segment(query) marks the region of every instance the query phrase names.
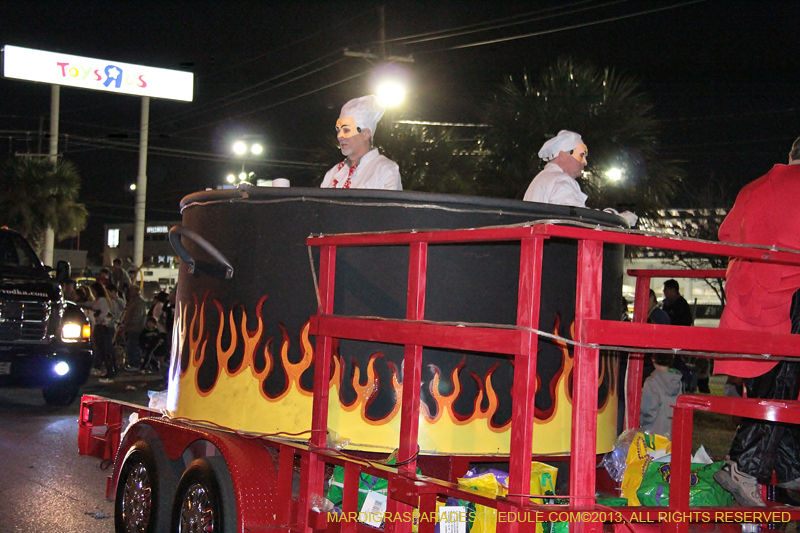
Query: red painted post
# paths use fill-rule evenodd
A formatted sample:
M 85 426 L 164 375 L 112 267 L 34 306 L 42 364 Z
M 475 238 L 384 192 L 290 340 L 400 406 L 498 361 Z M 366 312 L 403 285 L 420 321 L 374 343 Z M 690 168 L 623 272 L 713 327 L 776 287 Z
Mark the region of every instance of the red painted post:
M 689 512 L 691 456 L 694 409 L 674 406 L 672 452 L 670 470 L 670 490 L 669 507 L 670 513 L 676 512 L 684 515 Z M 663 533 L 688 533 L 688 523 L 679 521 L 665 521 L 661 527 Z
M 397 457 L 398 463 L 410 461 L 398 467 L 398 472 L 414 475 L 416 471 L 416 459 L 409 461 L 418 451 L 420 392 L 423 345 L 405 345 L 403 371 L 403 382 L 399 444 Z M 411 320 L 424 320 L 426 282 L 427 256 L 428 246 L 426 242 L 410 243 L 410 251 L 406 319 Z M 409 521 L 387 522 L 385 526 L 387 533 L 410 533 L 412 525 Z M 387 502 L 387 511 L 395 516 L 399 513 L 412 512 L 411 506 L 390 498 Z
M 626 393 L 625 398 L 626 406 L 625 429 L 634 429 L 639 427 L 644 353 L 632 353 L 629 357 L 626 376 Z M 636 280 L 633 323 L 646 323 L 648 317 L 649 293 L 651 278 L 647 276 L 638 276 Z
M 573 388 L 573 404 L 571 444 L 570 493 L 574 505 L 588 509 L 593 509 L 596 481 L 597 399 L 597 386 L 599 374 L 599 348 L 576 346 L 574 353 Z M 579 343 L 589 343 L 586 321 L 600 318 L 602 279 L 602 242 L 587 240 L 578 240 L 578 256 L 575 321 L 575 338 Z M 602 523 L 572 522 L 569 530 L 574 533 L 581 533 L 602 530 Z
M 532 331 L 522 331 L 519 353 L 514 354 L 514 379 L 512 391 L 513 402 L 512 406 L 511 443 L 509 470 L 509 494 L 530 494 L 531 474 L 530 470 L 534 424 L 536 381 L 536 367 L 538 347 L 538 335 Z M 539 237 L 521 239 L 521 247 L 518 298 L 517 325 L 524 328 L 538 329 L 540 304 L 542 259 L 544 238 Z M 519 530 L 519 524 L 515 522 L 501 521 L 498 525 L 498 531 L 513 533 Z M 518 504 L 526 503 L 526 498 L 512 498 L 511 501 Z
M 292 496 L 292 488 L 294 464 L 294 460 L 295 456 L 293 447 L 282 444 L 279 448 L 280 452 L 279 457 L 278 486 L 278 501 L 289 501 Z M 292 523 L 291 510 L 291 505 L 281 505 L 277 507 L 276 520 L 278 525 L 288 525 Z
M 313 447 L 322 448 L 326 447 L 330 373 L 332 354 L 332 337 L 318 335 L 316 340 L 314 380 L 314 391 L 312 411 L 312 434 L 308 443 Z M 307 474 L 301 472 L 301 484 L 298 502 L 298 531 L 310 533 L 311 529 L 308 525 L 308 514 L 310 507 L 310 499 L 313 494 L 322 495 L 325 464 L 313 451 L 304 462 L 308 469 Z M 320 246 L 320 267 L 319 290 L 321 302 L 320 314 L 333 314 L 335 278 L 336 246 Z
M 349 513 L 356 512 L 357 514 L 360 510 L 358 507 L 358 494 L 361 470 L 360 465 L 354 462 L 348 461 L 344 467 L 342 512 L 344 517 L 353 516 Z M 358 524 L 355 520 L 348 520 L 341 521 L 341 533 L 356 533 Z

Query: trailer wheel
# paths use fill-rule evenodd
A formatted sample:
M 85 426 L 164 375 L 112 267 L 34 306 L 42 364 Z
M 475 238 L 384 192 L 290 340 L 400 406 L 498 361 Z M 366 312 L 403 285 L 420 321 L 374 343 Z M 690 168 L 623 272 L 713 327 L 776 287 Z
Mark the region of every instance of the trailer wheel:
M 194 460 L 185 471 L 178 485 L 174 502 L 171 531 L 182 533 L 233 533 L 237 526 L 235 497 L 229 472 L 223 457 L 206 457 Z
M 177 478 L 159 442 L 151 443 L 139 441 L 132 448 L 122 467 L 117 484 L 115 502 L 115 533 L 155 533 L 167 530 L 172 497 Z

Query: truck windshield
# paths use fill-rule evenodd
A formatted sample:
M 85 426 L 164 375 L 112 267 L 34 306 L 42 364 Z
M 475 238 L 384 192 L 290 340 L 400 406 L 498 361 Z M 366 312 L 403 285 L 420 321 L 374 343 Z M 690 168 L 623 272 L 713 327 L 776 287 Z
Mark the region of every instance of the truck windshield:
M 12 233 L 0 233 L 0 265 L 9 266 L 16 266 L 32 268 L 41 268 L 40 262 L 28 243 L 19 235 Z

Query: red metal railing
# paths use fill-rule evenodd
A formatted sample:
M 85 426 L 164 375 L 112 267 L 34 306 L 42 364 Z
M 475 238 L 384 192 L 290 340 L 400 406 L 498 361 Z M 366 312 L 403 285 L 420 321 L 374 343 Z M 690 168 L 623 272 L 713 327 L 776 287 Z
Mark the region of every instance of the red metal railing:
M 649 306 L 649 292 L 652 278 L 693 278 L 697 279 L 720 278 L 726 278 L 726 270 L 714 269 L 703 270 L 653 269 L 631 269 L 626 272 L 636 279 L 634 298 L 634 309 L 633 322 L 642 324 L 647 322 Z M 630 353 L 627 370 L 625 429 L 637 428 L 640 417 L 640 410 L 642 387 L 643 363 L 644 355 L 640 353 Z M 680 330 L 683 334 L 687 330 Z
M 569 510 L 595 510 L 597 409 L 599 345 L 755 355 L 800 356 L 800 342 L 788 335 L 645 324 L 646 292 L 637 289 L 634 323 L 627 323 L 600 319 L 603 244 L 623 244 L 800 266 L 800 253 L 749 247 L 548 224 L 519 227 L 309 237 L 307 245 L 320 247 L 319 313 L 312 321 L 311 332 L 317 336 L 311 449 L 304 453 L 297 530 L 303 533 L 326 524 L 314 513 L 305 514 L 312 494 L 322 494 L 325 462 L 335 462 L 325 450 L 329 381 L 334 337 L 405 345 L 404 370 L 398 461 L 405 464 L 389 475 L 388 512 L 401 512 L 419 505 L 421 513 L 434 510 L 437 494 L 449 494 L 496 508 L 499 512 L 552 509 L 533 505 L 523 496 L 488 497 L 415 475 L 420 395 L 421 356 L 423 346 L 512 355 L 515 360 L 511 430 L 509 493 L 516 496 L 529 493 L 538 335 L 533 330 L 538 327 L 543 244 L 550 237 L 577 240 L 578 256 L 576 291 L 573 404 Z M 516 329 L 465 327 L 423 321 L 428 245 L 495 241 L 520 241 L 521 251 Z M 338 246 L 409 245 L 410 255 L 406 320 L 374 319 L 333 315 L 336 256 Z M 727 403 L 704 397 L 680 397 L 676 411 L 669 513 L 688 513 L 692 409 L 735 409 Z M 800 412 L 794 402 L 760 402 L 747 407 L 754 418 L 770 419 L 778 409 L 782 421 L 800 423 Z M 346 467 L 344 512 L 355 511 L 359 467 Z M 570 530 L 575 533 L 603 530 L 603 523 L 572 520 Z M 386 522 L 387 533 L 409 533 L 412 524 L 405 522 Z M 667 521 L 661 524 L 662 531 L 688 531 L 689 522 Z M 641 366 L 638 381 L 629 372 L 628 391 L 640 402 Z M 497 533 L 516 533 L 522 526 L 518 522 L 498 521 Z M 421 522 L 420 533 L 432 533 L 435 524 Z M 641 508 L 621 508 L 618 515 L 628 517 Z M 638 413 L 628 412 L 628 425 L 637 425 Z M 342 522 L 342 530 L 353 531 L 356 525 Z M 800 520 L 800 511 L 789 511 L 792 520 Z

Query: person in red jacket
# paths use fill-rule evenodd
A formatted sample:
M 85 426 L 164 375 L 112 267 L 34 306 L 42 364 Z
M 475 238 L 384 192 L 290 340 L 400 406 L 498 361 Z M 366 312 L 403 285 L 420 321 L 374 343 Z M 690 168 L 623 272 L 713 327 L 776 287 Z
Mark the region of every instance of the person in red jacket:
M 719 239 L 724 242 L 772 246 L 800 251 L 800 210 L 796 204 L 800 195 L 800 137 L 793 143 L 788 165 L 777 164 L 767 174 L 745 186 L 740 192 L 733 207 L 719 228 Z M 729 262 L 725 287 L 727 300 L 719 327 L 763 332 L 799 334 L 800 328 L 800 267 L 734 259 Z M 743 418 L 733 439 L 726 465 L 713 476 L 741 505 L 764 506 L 757 483 L 768 483 L 775 470 L 780 487 L 791 490 L 800 489 L 800 427 Z M 800 389 L 800 362 L 781 361 L 776 363 L 738 359 L 720 359 L 715 362 L 715 373 L 743 377 L 749 398 L 797 400 Z

